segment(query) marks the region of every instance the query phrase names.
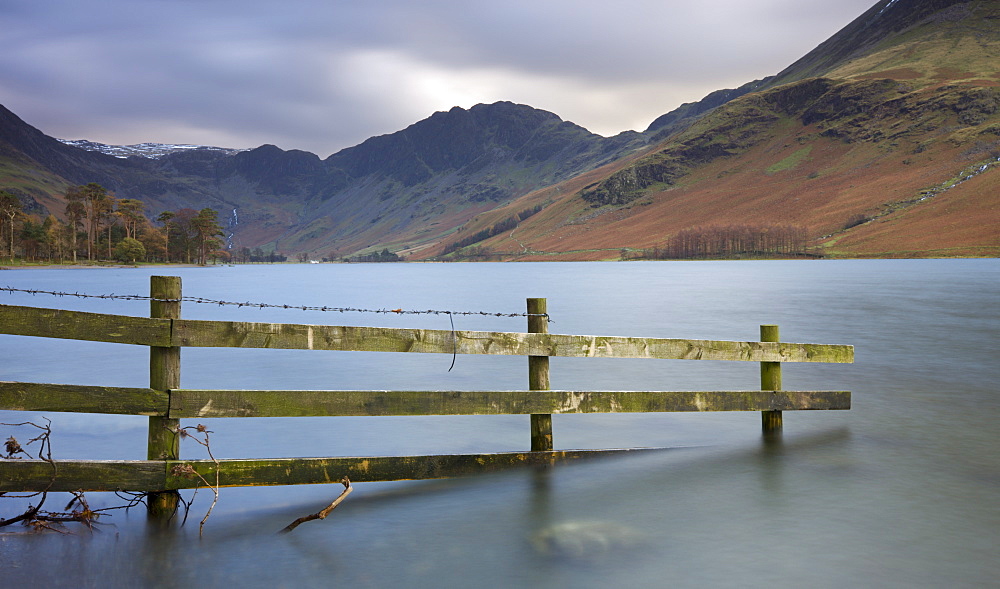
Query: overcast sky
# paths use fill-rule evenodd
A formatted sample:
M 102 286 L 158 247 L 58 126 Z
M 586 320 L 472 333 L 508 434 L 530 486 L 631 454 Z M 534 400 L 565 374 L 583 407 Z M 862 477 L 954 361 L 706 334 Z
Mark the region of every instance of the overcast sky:
M 395 132 L 437 111 L 507 100 L 547 110 L 605 136 L 645 127 L 656 117 L 715 90 L 733 87 L 780 71 L 875 4 L 873 0 L 255 0 L 0 0 L 0 103 L 50 136 L 122 144 L 145 142 L 190 143 L 245 148 L 271 143 L 285 149 L 304 149 L 323 157 L 376 135 Z

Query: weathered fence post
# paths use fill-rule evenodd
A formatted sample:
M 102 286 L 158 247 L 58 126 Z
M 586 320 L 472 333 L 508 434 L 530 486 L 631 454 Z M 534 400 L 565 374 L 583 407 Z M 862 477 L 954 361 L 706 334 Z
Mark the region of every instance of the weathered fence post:
M 760 362 L 761 390 L 770 391 L 778 391 L 782 389 L 782 374 L 781 362 Z M 767 432 L 780 432 L 783 424 L 781 411 L 762 411 L 762 431 Z M 779 327 L 775 325 L 760 325 L 760 342 L 780 342 Z
M 530 418 L 531 434 L 531 451 L 551 451 L 553 447 L 552 423 L 551 414 L 531 414 Z M 549 356 L 528 356 L 529 390 L 550 390 Z M 528 328 L 528 333 L 548 333 L 547 302 L 545 298 L 527 298 Z
M 147 456 L 147 460 L 175 460 L 179 458 L 179 437 L 177 433 L 180 423 L 179 419 L 153 416 L 149 418 Z M 159 391 L 180 388 L 180 347 L 150 347 L 150 388 Z M 151 276 L 151 293 L 150 314 L 154 318 L 180 319 L 181 277 Z M 147 493 L 147 509 L 150 516 L 161 518 L 173 515 L 179 503 L 179 491 L 165 491 Z

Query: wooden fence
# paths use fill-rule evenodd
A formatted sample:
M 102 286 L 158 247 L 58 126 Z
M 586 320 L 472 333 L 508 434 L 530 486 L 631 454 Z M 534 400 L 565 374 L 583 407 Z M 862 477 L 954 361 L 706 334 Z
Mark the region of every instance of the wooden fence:
M 762 325 L 760 342 L 745 342 L 548 334 L 545 299 L 528 299 L 528 330 L 524 333 L 488 332 L 186 320 L 180 317 L 181 286 L 179 277 L 151 277 L 151 317 L 146 318 L 5 305 L 0 305 L 0 333 L 148 346 L 150 350 L 150 387 L 132 388 L 13 382 L 0 382 L 0 410 L 102 413 L 150 416 L 147 460 L 117 461 L 69 460 L 0 460 L 0 491 L 138 491 L 150 493 L 150 510 L 169 509 L 176 501 L 176 490 L 204 486 L 202 480 L 177 475 L 188 465 L 209 481 L 219 480 L 221 486 L 283 485 L 339 482 L 345 475 L 353 482 L 440 478 L 500 469 L 516 465 L 547 464 L 593 455 L 633 452 L 638 450 L 553 450 L 551 414 L 578 413 L 722 411 L 760 411 L 765 432 L 782 428 L 781 411 L 850 409 L 851 395 L 845 391 L 784 391 L 781 385 L 782 362 L 853 362 L 853 346 L 779 342 L 777 325 Z M 499 414 L 530 414 L 530 450 L 488 454 L 261 459 L 182 460 L 179 455 L 179 419 L 217 417 L 492 415 Z M 199 390 L 179 388 L 181 347 L 216 347 L 512 355 L 528 356 L 528 389 L 519 391 L 331 391 Z M 551 391 L 548 364 L 551 356 L 746 361 L 761 363 L 760 391 Z

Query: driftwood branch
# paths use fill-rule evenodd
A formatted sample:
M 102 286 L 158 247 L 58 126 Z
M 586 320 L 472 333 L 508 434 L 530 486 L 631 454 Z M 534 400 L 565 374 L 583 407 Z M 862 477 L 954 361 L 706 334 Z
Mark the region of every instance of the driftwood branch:
M 319 512 L 298 518 L 280 531 L 278 533 L 289 533 L 302 523 L 318 519 L 325 519 L 343 500 L 352 491 L 352 487 L 348 477 L 344 476 L 341 481 L 345 488 L 335 500 Z
M 69 522 L 79 522 L 92 531 L 97 519 L 105 509 L 92 510 L 89 505 L 82 491 L 71 491 L 73 498 L 66 506 L 63 512 L 54 512 L 41 509 L 55 480 L 57 472 L 51 449 L 51 421 L 44 417 L 47 423 L 43 426 L 32 422 L 25 422 L 12 424 L 4 423 L 0 425 L 13 427 L 28 426 L 41 430 L 40 434 L 26 442 L 26 446 L 38 443 L 37 458 L 52 465 L 52 478 L 46 488 L 42 491 L 25 495 L 7 495 L 0 492 L 0 497 L 9 498 L 23 498 L 40 497 L 37 505 L 29 505 L 26 511 L 19 515 L 8 519 L 0 519 L 0 528 L 19 522 L 37 529 L 45 529 L 62 533 L 68 533 L 48 524 L 59 524 Z M 4 455 L 0 455 L 0 459 L 9 460 L 19 459 L 21 454 L 33 458 L 31 454 L 24 449 L 12 434 L 4 443 Z M 76 504 L 78 508 L 70 511 Z

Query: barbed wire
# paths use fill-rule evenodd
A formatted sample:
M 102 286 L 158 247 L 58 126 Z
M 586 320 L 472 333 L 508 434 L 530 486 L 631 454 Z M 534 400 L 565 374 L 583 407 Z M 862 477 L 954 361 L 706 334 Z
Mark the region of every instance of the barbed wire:
M 543 317 L 551 323 L 551 317 L 546 313 L 539 314 L 531 313 L 511 313 L 480 311 L 422 310 L 388 309 L 372 309 L 345 307 L 296 305 L 227 301 L 187 296 L 175 299 L 156 298 L 148 295 L 126 294 L 88 294 L 76 292 L 64 292 L 35 289 L 23 289 L 1 286 L 0 292 L 17 293 L 25 293 L 33 295 L 52 295 L 50 296 L 118 300 L 172 302 L 182 302 L 223 306 L 231 306 L 264 309 L 289 309 L 309 311 L 410 315 L 429 315 L 470 316 L 474 315 L 511 318 L 518 317 Z

